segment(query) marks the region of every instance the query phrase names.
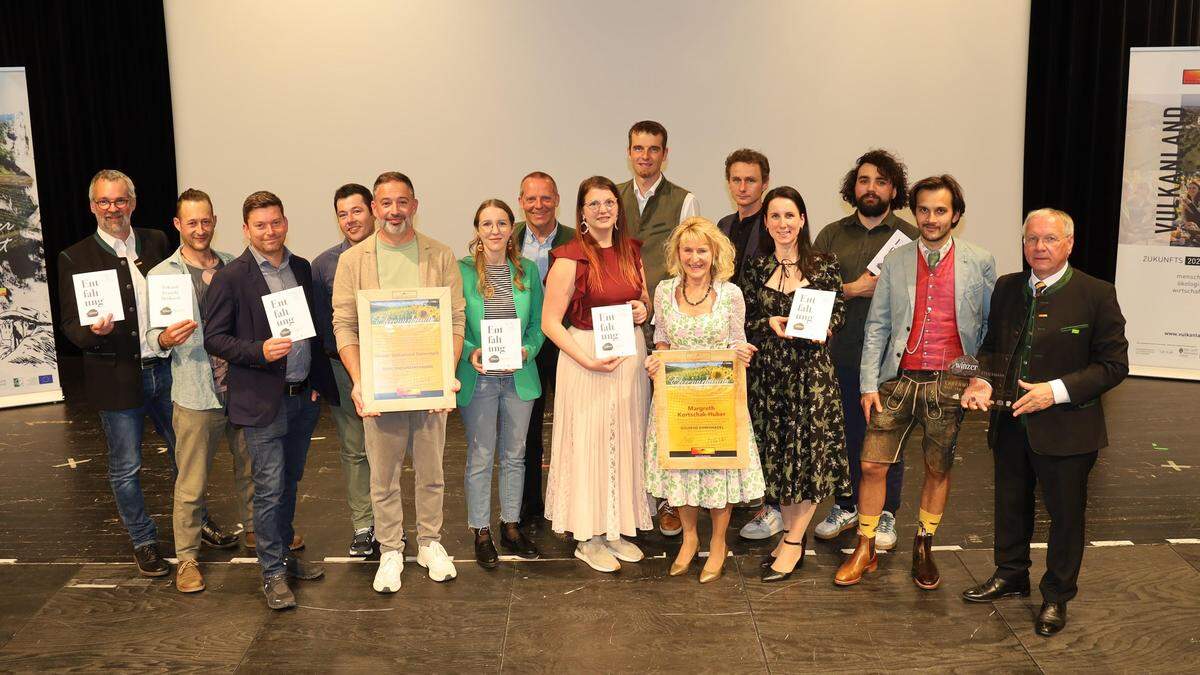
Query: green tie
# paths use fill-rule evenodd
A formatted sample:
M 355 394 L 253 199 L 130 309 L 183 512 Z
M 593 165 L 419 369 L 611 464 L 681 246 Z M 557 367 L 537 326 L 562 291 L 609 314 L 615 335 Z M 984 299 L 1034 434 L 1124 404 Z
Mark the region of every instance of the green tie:
M 933 271 L 936 267 L 941 258 L 940 250 L 933 250 L 929 252 L 927 259 L 927 263 L 930 270 Z

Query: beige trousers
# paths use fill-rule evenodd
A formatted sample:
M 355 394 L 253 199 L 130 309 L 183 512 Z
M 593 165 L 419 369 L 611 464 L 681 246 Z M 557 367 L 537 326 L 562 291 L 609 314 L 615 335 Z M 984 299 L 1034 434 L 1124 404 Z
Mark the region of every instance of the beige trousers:
M 382 552 L 404 550 L 403 535 L 404 518 L 401 485 L 402 467 L 405 457 L 411 450 L 414 473 L 414 496 L 419 547 L 439 540 L 443 519 L 444 482 L 442 461 L 445 442 L 446 414 L 416 411 L 384 413 L 377 417 L 364 418 L 365 447 L 370 468 L 371 497 L 375 527 L 375 535 Z
M 229 422 L 224 410 L 192 410 L 174 403 L 172 421 L 176 436 L 176 461 L 178 469 L 174 492 L 173 520 L 176 557 L 181 560 L 195 560 L 201 543 L 202 514 L 205 506 L 205 495 L 211 463 L 223 435 L 226 439 L 234 461 L 234 486 L 241 520 L 247 532 L 253 532 L 253 486 L 250 462 L 243 434 Z

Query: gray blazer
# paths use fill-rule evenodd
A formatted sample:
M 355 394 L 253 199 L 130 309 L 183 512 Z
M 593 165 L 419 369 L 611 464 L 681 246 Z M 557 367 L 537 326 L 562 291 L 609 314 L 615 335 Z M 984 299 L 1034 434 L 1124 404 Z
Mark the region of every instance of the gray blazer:
M 893 250 L 884 260 L 866 320 L 863 350 L 860 365 L 860 388 L 863 393 L 878 392 L 880 383 L 896 377 L 903 352 L 907 345 L 915 303 L 918 239 Z M 954 237 L 955 291 L 955 311 L 960 340 L 965 353 L 972 356 L 976 354 L 986 332 L 991 296 L 996 277 L 994 256 L 986 250 Z

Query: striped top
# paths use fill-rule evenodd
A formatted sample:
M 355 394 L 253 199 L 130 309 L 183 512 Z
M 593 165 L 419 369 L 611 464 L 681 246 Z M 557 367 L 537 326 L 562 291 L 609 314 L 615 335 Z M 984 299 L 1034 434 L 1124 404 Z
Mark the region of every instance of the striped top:
M 485 269 L 486 277 L 493 290 L 492 298 L 484 298 L 484 319 L 514 319 L 518 318 L 515 307 L 512 275 L 507 263 L 500 265 L 487 265 Z

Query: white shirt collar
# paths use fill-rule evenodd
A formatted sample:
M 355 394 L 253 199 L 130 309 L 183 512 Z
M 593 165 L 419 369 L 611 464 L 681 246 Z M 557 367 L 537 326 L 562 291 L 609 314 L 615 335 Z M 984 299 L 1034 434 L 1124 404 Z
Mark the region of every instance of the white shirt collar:
M 1045 283 L 1046 287 L 1052 286 L 1059 281 L 1066 272 L 1069 267 L 1069 263 L 1063 266 L 1059 271 L 1051 275 L 1045 279 L 1039 279 L 1036 274 L 1031 271 L 1028 283 L 1030 288 L 1034 288 L 1038 281 Z
M 635 177 L 634 184 L 635 190 L 639 200 L 643 201 L 647 201 L 654 195 L 664 179 L 664 174 L 660 173 L 659 177 L 644 195 L 641 191 L 640 185 Z
M 940 253 L 940 258 L 944 259 L 953 245 L 953 238 L 952 236 L 948 238 L 947 242 L 938 249 Z M 926 246 L 923 239 L 918 238 L 919 246 L 922 256 L 927 258 L 929 253 L 933 250 Z
M 131 226 L 129 236 L 124 240 L 118 239 L 100 228 L 97 228 L 97 232 L 101 239 L 121 257 L 125 257 L 128 255 L 127 251 L 131 251 L 136 252 L 135 238 L 135 232 Z

